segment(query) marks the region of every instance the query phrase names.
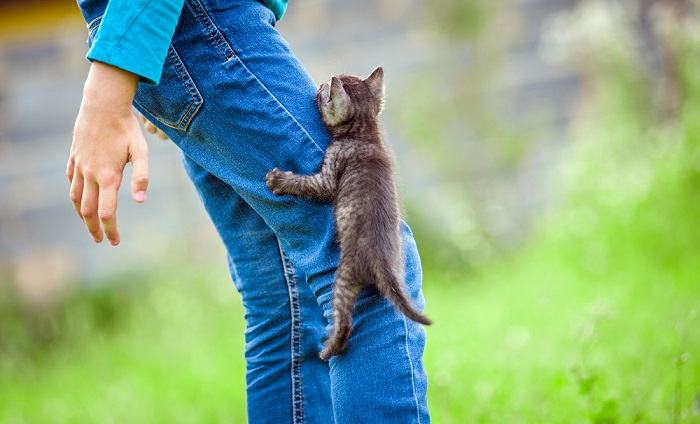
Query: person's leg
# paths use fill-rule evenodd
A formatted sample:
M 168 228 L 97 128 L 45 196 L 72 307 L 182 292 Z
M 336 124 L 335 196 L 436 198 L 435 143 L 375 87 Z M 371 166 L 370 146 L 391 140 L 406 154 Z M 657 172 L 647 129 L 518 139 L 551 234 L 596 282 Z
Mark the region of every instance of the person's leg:
M 317 170 L 329 141 L 315 106 L 315 85 L 274 27 L 274 16 L 260 3 L 253 0 L 231 0 L 206 8 L 202 0 L 187 0 L 160 85 L 156 87 L 141 86 L 137 98 L 137 107 L 165 131 L 191 160 L 234 189 L 236 193 L 269 226 L 296 268 L 304 277 L 326 318 L 330 320 L 333 274 L 339 261 L 331 205 L 288 196 L 275 196 L 264 184 L 264 175 L 274 167 L 308 175 Z M 422 363 L 425 336 L 423 328 L 407 320 L 373 290 L 361 293 L 354 315 L 354 329 L 346 354 L 330 360 L 331 394 L 335 419 L 338 423 L 429 422 L 426 396 L 427 380 Z M 414 302 L 422 309 L 420 265 L 415 244 L 408 228 L 403 226 L 406 255 L 406 278 Z M 302 391 L 306 390 L 305 376 L 302 371 Z
M 302 422 L 305 417 L 308 422 L 333 422 L 328 364 L 318 358 L 318 348 L 324 336 L 325 319 L 308 286 L 299 279 L 289 261 L 283 254 L 276 236 L 262 220 L 237 194 L 229 185 L 217 178 L 188 158 L 183 156 L 185 168 L 226 247 L 232 279 L 242 298 L 246 318 L 245 347 L 248 421 L 252 423 L 269 423 Z

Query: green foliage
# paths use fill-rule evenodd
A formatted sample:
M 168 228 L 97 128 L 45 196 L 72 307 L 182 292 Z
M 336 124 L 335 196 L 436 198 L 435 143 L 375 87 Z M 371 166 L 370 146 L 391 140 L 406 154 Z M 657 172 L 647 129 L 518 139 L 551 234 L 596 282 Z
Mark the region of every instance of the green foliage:
M 59 297 L 47 303 L 35 304 L 18 299 L 16 293 L 6 284 L 0 285 L 0 355 L 4 360 L 0 362 L 0 369 L 11 362 L 23 366 L 35 361 L 41 361 L 48 352 L 75 344 L 79 344 L 90 338 L 96 332 L 107 334 L 119 331 L 124 321 L 128 316 L 132 305 L 135 301 L 135 286 L 124 282 L 130 281 L 133 276 L 126 274 L 116 278 L 104 281 L 102 285 L 65 297 Z
M 510 47 L 510 36 L 517 30 L 513 20 L 513 8 L 504 2 L 439 0 L 425 4 L 436 23 L 436 38 L 434 48 L 439 59 L 418 70 L 402 89 L 393 91 L 398 98 L 391 103 L 401 105 L 395 111 L 402 137 L 408 141 L 413 156 L 419 159 L 421 167 L 418 178 L 429 181 L 430 189 L 419 192 L 402 191 L 412 223 L 424 246 L 436 254 L 427 258 L 434 266 L 444 269 L 462 269 L 478 266 L 510 241 L 503 228 L 505 220 L 494 223 L 493 212 L 496 199 L 508 192 L 502 187 L 515 173 L 518 167 L 534 146 L 533 137 L 538 131 L 537 124 L 530 122 L 514 123 L 504 117 L 504 91 L 500 85 L 504 54 Z
M 483 0 L 472 0 L 468 1 L 456 0 L 434 0 L 430 5 L 430 9 L 436 22 L 436 26 L 438 30 L 443 32 L 450 36 L 456 36 L 470 39 L 479 35 L 483 30 L 488 21 L 489 13 L 492 8 L 489 1 Z
M 700 65 L 691 33 L 697 27 L 681 21 L 676 27 L 677 47 L 671 52 L 678 66 L 679 103 L 673 115 L 660 114 L 653 88 L 658 82 L 646 74 L 633 48 L 621 37 L 613 37 L 618 46 L 603 46 L 604 34 L 584 33 L 594 38 L 584 70 L 590 73 L 588 106 L 578 123 L 574 145 L 568 150 L 557 173 L 561 183 L 557 206 L 541 224 L 535 237 L 510 259 L 500 259 L 477 268 L 464 288 L 448 287 L 438 278 L 431 283 L 440 286 L 441 296 L 428 291 L 429 310 L 437 325 L 429 330 L 428 364 L 440 364 L 432 370 L 432 405 L 436 422 L 589 422 L 594 423 L 649 422 L 700 423 L 700 412 L 693 406 L 700 395 L 700 330 L 696 318 L 700 305 L 700 253 L 696 247 L 700 237 L 700 157 L 699 94 L 696 88 Z M 611 27 L 624 30 L 624 23 L 613 21 Z
M 203 422 L 245 422 L 245 408 L 243 352 L 243 322 L 240 304 L 223 266 L 220 273 L 163 267 L 151 276 L 126 276 L 97 288 L 80 292 L 63 302 L 57 303 L 43 313 L 45 321 L 52 322 L 52 343 L 31 341 L 38 336 L 34 331 L 8 333 L 4 331 L 12 320 L 21 327 L 27 318 L 22 314 L 5 312 L 1 326 L 3 333 L 0 361 L 0 423 L 48 423 L 111 422 L 147 423 L 160 422 L 194 423 Z

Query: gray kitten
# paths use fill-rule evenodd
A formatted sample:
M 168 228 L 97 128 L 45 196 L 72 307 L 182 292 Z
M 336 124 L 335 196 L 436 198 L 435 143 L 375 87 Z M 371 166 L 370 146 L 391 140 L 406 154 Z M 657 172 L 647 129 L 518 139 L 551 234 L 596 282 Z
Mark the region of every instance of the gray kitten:
M 427 325 L 431 321 L 416 310 L 406 296 L 403 271 L 404 267 L 399 225 L 400 218 L 391 155 L 381 136 L 378 116 L 383 106 L 384 95 L 383 70 L 380 66 L 366 79 L 348 75 L 340 75 L 321 85 L 317 93 L 317 104 L 323 120 L 333 138 L 325 153 L 320 173 L 304 176 L 274 169 L 266 175 L 266 184 L 276 195 L 288 194 L 320 201 L 332 201 L 335 205 L 334 211 L 341 254 L 335 277 L 333 297 L 334 320 L 332 330 L 320 355 L 324 361 L 346 349 L 352 326 L 352 313 L 357 296 L 365 286 L 374 286 L 411 320 Z

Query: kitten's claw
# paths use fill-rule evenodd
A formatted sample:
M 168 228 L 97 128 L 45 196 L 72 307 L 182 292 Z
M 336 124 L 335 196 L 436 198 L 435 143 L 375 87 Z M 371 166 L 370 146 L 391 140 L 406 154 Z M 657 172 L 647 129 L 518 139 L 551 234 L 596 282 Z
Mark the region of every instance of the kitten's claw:
M 327 361 L 331 358 L 330 357 L 335 355 L 338 353 L 333 352 L 329 347 L 325 347 L 320 353 L 319 356 L 322 361 Z
M 320 359 L 324 361 L 328 361 L 332 356 L 336 356 L 342 354 L 346 349 L 347 348 L 342 348 L 326 346 L 319 354 Z
M 265 179 L 267 187 L 276 195 L 280 195 L 284 194 L 284 190 L 282 189 L 282 185 L 283 173 L 278 168 L 274 168 L 266 174 Z
M 331 343 L 327 342 L 323 349 L 319 354 L 320 360 L 326 361 L 330 359 L 330 357 L 342 354 L 347 348 L 347 337 Z

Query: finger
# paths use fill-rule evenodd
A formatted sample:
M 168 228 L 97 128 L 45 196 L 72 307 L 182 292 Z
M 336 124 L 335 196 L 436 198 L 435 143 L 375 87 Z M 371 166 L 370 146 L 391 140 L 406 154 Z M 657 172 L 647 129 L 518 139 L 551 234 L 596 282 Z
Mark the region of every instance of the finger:
M 142 203 L 146 200 L 149 176 L 148 173 L 148 153 L 146 148 L 143 148 L 133 154 L 132 157 L 132 177 L 131 190 L 133 199 L 138 203 Z
M 83 195 L 81 201 L 81 206 L 80 211 L 84 222 L 88 230 L 96 242 L 101 242 L 103 238 L 103 234 L 99 224 L 99 219 L 97 214 L 99 190 L 96 182 L 87 179 L 84 183 Z
M 144 126 L 148 133 L 155 134 L 158 132 L 158 128 L 153 124 L 151 122 L 146 120 L 144 123 Z
M 76 212 L 81 220 L 83 219 L 81 212 L 81 203 L 83 192 L 83 175 L 78 171 L 76 171 L 73 180 L 72 178 L 69 194 L 71 200 L 74 208 Z
M 73 176 L 74 176 L 75 164 L 73 158 L 69 158 L 67 165 L 66 174 L 69 183 L 72 182 Z
M 118 185 L 113 184 L 99 185 L 98 213 L 98 217 L 107 238 L 114 247 L 120 242 L 120 237 L 117 228 L 116 216 L 117 202 Z
M 167 134 L 148 120 L 144 125 L 146 129 L 149 133 L 153 134 L 162 140 L 169 140 L 169 138 Z
M 166 141 L 164 140 L 169 140 L 169 136 L 163 131 L 159 129 L 158 129 L 156 134 L 160 139 Z

